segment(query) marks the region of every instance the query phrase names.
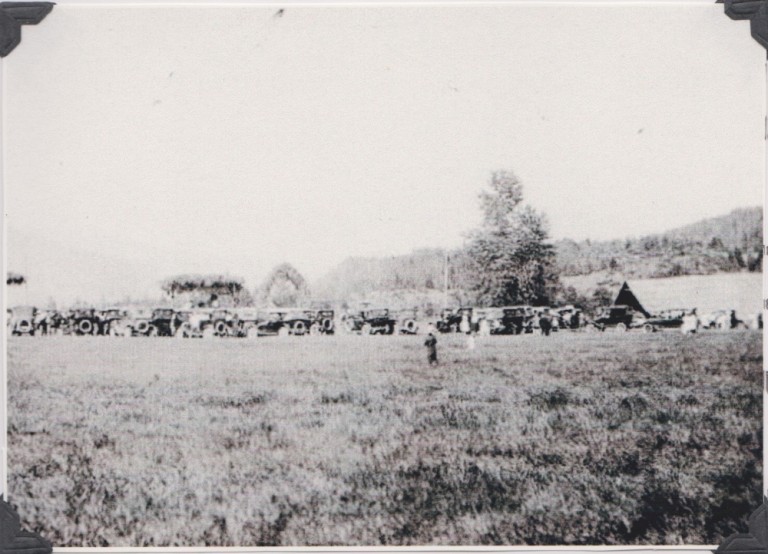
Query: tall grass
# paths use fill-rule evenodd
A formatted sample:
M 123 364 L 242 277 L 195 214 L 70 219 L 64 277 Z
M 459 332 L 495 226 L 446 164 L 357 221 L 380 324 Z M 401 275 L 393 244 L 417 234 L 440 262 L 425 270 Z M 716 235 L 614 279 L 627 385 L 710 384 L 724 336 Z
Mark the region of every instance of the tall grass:
M 460 337 L 440 337 L 440 367 L 428 368 L 420 337 L 308 337 L 255 341 L 176 341 L 168 339 L 11 338 L 9 345 L 9 493 L 26 527 L 40 532 L 58 546 L 524 544 L 711 544 L 746 526 L 746 516 L 761 503 L 761 336 L 754 331 L 683 336 L 676 333 L 609 335 L 567 334 L 489 338 L 469 352 Z

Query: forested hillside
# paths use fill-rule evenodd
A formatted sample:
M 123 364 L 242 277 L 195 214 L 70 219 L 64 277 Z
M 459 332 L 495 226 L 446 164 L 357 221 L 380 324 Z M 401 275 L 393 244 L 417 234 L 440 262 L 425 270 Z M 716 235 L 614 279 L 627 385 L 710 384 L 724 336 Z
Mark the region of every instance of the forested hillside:
M 555 242 L 557 271 L 562 276 L 614 273 L 624 278 L 658 278 L 685 275 L 705 275 L 722 272 L 760 271 L 762 256 L 762 208 L 756 207 L 736 210 L 726 215 L 705 220 L 660 234 L 609 241 L 582 241 L 562 240 Z M 467 254 L 460 250 L 422 249 L 406 255 L 383 258 L 349 258 L 312 287 L 313 297 L 331 300 L 359 300 L 385 303 L 396 298 L 398 304 L 423 304 L 427 298 L 437 303 L 447 300 L 451 303 L 462 303 L 466 297 L 463 288 L 470 270 Z M 448 291 L 444 294 L 446 282 Z
M 455 290 L 460 288 L 467 263 L 466 255 L 459 251 L 448 251 L 440 249 L 420 249 L 410 254 L 383 258 L 373 258 L 355 257 L 346 260 L 312 287 L 313 297 L 332 301 L 365 300 L 376 302 L 377 297 L 376 292 L 391 292 L 398 291 L 404 305 L 422 304 L 426 298 L 442 299 L 447 277 L 448 288 Z
M 613 272 L 622 274 L 626 278 L 652 278 L 685 275 L 704 275 L 718 272 L 747 271 L 761 271 L 762 254 L 762 208 L 756 207 L 736 210 L 727 215 L 708 219 L 660 234 L 636 238 L 600 242 L 563 240 L 556 242 L 558 268 L 562 276 L 585 275 L 596 272 Z

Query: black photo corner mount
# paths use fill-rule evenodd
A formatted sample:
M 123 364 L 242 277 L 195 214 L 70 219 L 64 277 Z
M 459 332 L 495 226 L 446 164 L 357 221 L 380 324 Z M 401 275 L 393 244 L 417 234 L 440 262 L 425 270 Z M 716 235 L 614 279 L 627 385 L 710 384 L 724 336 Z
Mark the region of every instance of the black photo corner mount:
M 749 20 L 752 37 L 764 48 L 768 49 L 768 0 L 716 0 L 716 3 L 724 4 L 726 15 L 732 19 L 737 20 Z
M 54 2 L 0 2 L 0 57 L 4 57 L 11 53 L 21 41 L 21 26 L 38 24 L 50 13 L 54 6 Z
M 0 497 L 0 554 L 50 554 L 52 551 L 52 545 L 36 533 L 22 530 L 19 516 L 14 509 L 4 498 Z
M 732 535 L 726 538 L 714 553 L 719 554 L 751 554 L 768 553 L 768 498 L 764 498 L 764 503 L 749 517 L 749 532 Z
M 38 24 L 50 13 L 54 6 L 54 2 L 0 2 L 0 57 L 4 57 L 11 53 L 21 42 L 21 26 Z M 52 552 L 52 545 L 38 534 L 21 529 L 20 517 L 4 497 L 0 496 L 0 554 L 48 554 Z

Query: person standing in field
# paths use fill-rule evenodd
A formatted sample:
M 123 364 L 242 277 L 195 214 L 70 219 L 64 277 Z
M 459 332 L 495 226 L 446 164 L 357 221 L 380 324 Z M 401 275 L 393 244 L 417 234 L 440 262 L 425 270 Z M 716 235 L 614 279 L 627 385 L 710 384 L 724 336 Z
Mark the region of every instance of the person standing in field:
M 459 329 L 461 333 L 466 334 L 470 332 L 471 328 L 469 317 L 466 313 L 464 313 L 461 318 L 461 323 L 460 321 Z
M 692 334 L 697 332 L 700 324 L 695 308 L 689 312 L 685 313 L 682 318 L 682 323 L 681 330 L 683 334 Z
M 475 332 L 471 331 L 467 333 L 467 349 L 470 350 L 474 350 L 476 346 L 475 337 Z
M 428 362 L 430 366 L 438 364 L 437 355 L 437 341 L 434 335 L 430 332 L 424 344 L 427 348 Z
M 541 314 L 539 320 L 539 325 L 541 334 L 545 336 L 549 336 L 553 326 L 551 318 L 548 309 L 544 309 Z

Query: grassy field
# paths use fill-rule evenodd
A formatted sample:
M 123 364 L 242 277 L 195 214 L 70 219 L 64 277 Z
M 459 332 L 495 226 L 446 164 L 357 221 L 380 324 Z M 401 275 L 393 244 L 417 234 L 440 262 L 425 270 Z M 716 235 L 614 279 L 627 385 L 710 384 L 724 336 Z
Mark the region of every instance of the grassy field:
M 737 530 L 746 530 L 746 516 L 761 503 L 762 336 L 756 331 L 735 331 L 685 336 L 677 333 L 577 334 L 486 338 L 470 352 L 461 337 L 440 337 L 440 366 L 428 368 L 422 337 L 312 337 L 257 340 L 116 339 L 76 337 L 10 338 L 9 343 L 9 494 L 26 528 L 39 531 L 57 546 L 246 545 L 559 544 L 713 544 Z

